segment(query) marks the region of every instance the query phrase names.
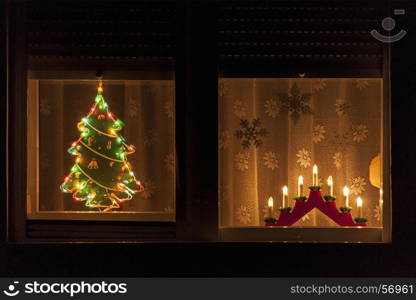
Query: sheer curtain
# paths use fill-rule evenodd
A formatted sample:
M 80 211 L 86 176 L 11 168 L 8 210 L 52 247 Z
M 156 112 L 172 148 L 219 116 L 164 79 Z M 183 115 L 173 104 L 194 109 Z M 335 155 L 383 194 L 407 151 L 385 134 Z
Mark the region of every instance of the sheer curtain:
M 175 206 L 175 120 L 174 80 L 130 80 L 128 81 L 104 81 L 104 96 L 112 112 L 126 124 L 122 133 L 129 144 L 136 146 L 136 152 L 128 157 L 136 176 L 145 187 L 145 191 L 134 196 L 132 200 L 123 202 L 119 211 L 150 212 L 162 212 L 174 214 Z M 69 172 L 75 160 L 67 151 L 73 141 L 79 137 L 80 133 L 77 128 L 77 123 L 86 115 L 93 104 L 96 93 L 97 81 L 53 80 L 39 80 L 38 84 L 39 88 L 38 98 L 39 104 L 39 211 L 88 211 L 83 202 L 79 203 L 73 200 L 70 194 L 63 194 L 59 187 L 63 179 Z
M 304 78 L 250 79 L 224 79 L 219 82 L 220 108 L 219 115 L 220 123 L 219 142 L 220 164 L 220 192 L 221 226 L 260 226 L 267 212 L 267 200 L 271 195 L 274 199 L 275 212 L 282 204 L 282 186 L 287 185 L 289 189 L 289 206 L 294 206 L 294 198 L 297 192 L 297 182 L 299 174 L 304 177 L 305 193 L 312 184 L 312 168 L 315 163 L 319 169 L 319 176 L 325 194 L 329 194 L 326 182 L 329 175 L 334 178 L 334 191 L 338 206 L 344 206 L 345 202 L 342 193 L 343 186 L 348 186 L 350 190 L 350 204 L 353 208 L 353 215 L 357 217 L 356 198 L 361 197 L 364 201 L 362 216 L 368 219 L 370 226 L 381 226 L 381 208 L 380 204 L 381 174 L 380 156 L 381 130 L 382 79 L 308 79 Z M 318 211 L 314 209 L 294 226 L 336 226 L 332 221 Z

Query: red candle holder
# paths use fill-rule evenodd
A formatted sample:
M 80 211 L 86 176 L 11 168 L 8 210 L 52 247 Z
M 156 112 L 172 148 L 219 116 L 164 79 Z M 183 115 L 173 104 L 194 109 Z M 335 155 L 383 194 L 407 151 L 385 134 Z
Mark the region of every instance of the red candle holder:
M 285 211 L 281 211 L 278 220 L 272 225 L 265 225 L 268 226 L 290 226 L 294 224 L 305 215 L 315 208 L 319 209 L 321 211 L 327 216 L 340 226 L 350 226 L 348 227 L 366 226 L 365 222 L 356 223 L 353 219 L 350 212 L 340 212 L 336 204 L 336 201 L 324 201 L 321 191 L 317 190 L 312 190 L 309 194 L 308 200 L 304 202 L 300 201 L 296 201 L 294 208 L 289 212 Z

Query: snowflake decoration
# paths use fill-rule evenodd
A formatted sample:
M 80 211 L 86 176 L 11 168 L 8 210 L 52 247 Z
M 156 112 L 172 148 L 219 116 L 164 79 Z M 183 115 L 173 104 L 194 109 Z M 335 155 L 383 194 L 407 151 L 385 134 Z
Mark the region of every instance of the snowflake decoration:
M 298 157 L 297 162 L 298 163 L 303 167 L 306 168 L 311 165 L 311 156 L 310 151 L 307 150 L 303 148 L 301 150 L 300 149 L 296 155 Z
M 243 171 L 247 170 L 249 166 L 248 167 L 249 161 L 248 162 L 249 157 L 249 153 L 245 152 L 240 152 L 235 155 L 235 160 L 236 166 L 238 170 Z
M 243 224 L 249 224 L 251 221 L 251 214 L 249 210 L 246 206 L 241 205 L 236 211 L 236 215 L 239 222 Z
M 380 204 L 378 204 L 374 209 L 374 218 L 378 221 L 380 221 L 382 218 L 382 208 Z
M 336 168 L 339 169 L 343 166 L 342 165 L 343 156 L 342 152 L 335 152 L 333 156 L 333 162 Z
M 314 79 L 316 80 L 312 80 L 312 92 L 316 93 L 326 88 L 327 84 L 327 80 L 325 79 Z
M 243 148 L 249 148 L 252 144 L 257 148 L 263 143 L 260 137 L 264 137 L 268 134 L 267 130 L 261 126 L 261 122 L 259 118 L 254 118 L 251 123 L 247 120 L 244 119 L 240 120 L 240 124 L 241 128 L 235 131 L 235 135 L 237 138 L 242 140 L 242 144 Z
M 164 106 L 165 110 L 165 114 L 168 118 L 172 119 L 174 114 L 173 102 L 171 101 L 166 101 Z
M 281 111 L 285 113 L 289 113 L 291 117 L 295 124 L 296 124 L 302 114 L 311 114 L 313 113 L 308 103 L 311 98 L 311 94 L 309 93 L 302 94 L 296 82 L 292 87 L 289 93 L 278 93 L 278 104 Z
M 51 107 L 47 99 L 43 99 L 40 101 L 40 105 L 39 109 L 40 113 L 46 116 L 50 115 L 51 111 Z
M 355 82 L 356 87 L 360 90 L 362 90 L 368 87 L 369 85 L 369 81 L 365 79 L 357 79 Z
M 171 154 L 166 155 L 164 160 L 165 166 L 168 171 L 172 173 L 174 173 L 175 169 L 175 157 L 173 153 L 169 153 Z
M 366 126 L 362 124 L 360 124 L 352 127 L 352 131 L 353 141 L 359 143 L 365 140 L 367 137 L 368 130 Z
M 278 105 L 276 101 L 272 99 L 268 100 L 267 100 L 264 106 L 265 107 L 265 111 L 266 115 L 267 115 L 272 118 L 276 118 L 276 117 L 279 113 L 279 109 Z
M 230 136 L 230 134 L 228 130 L 225 130 L 220 133 L 218 141 L 219 149 L 224 149 L 228 147 Z
M 326 131 L 323 125 L 319 125 L 314 126 L 313 130 L 313 134 L 312 139 L 314 143 L 318 143 L 322 141 L 324 139 Z
M 270 217 L 269 214 L 269 207 L 266 203 L 266 205 L 264 205 L 262 211 L 263 213 L 263 217 L 264 219 Z M 272 211 L 272 216 L 270 216 L 276 219 L 278 219 L 279 214 L 277 214 L 279 213 L 275 210 Z
M 338 116 L 346 115 L 348 113 L 349 107 L 349 106 L 345 100 L 341 99 L 336 99 L 335 104 L 335 111 Z
M 246 109 L 242 102 L 243 101 L 237 100 L 236 99 L 233 103 L 233 111 L 234 115 L 238 117 L 239 119 L 243 119 L 246 115 Z
M 220 97 L 224 97 L 228 93 L 230 89 L 229 85 L 229 81 L 225 79 L 221 79 L 219 80 L 218 93 Z
M 357 196 L 362 194 L 365 190 L 366 182 L 364 177 L 358 176 L 359 177 L 352 178 L 350 188 L 351 194 L 357 195 Z
M 148 199 L 152 197 L 155 192 L 156 188 L 156 186 L 153 181 L 149 180 L 143 180 L 145 181 L 141 182 L 144 188 L 144 190 L 139 194 L 142 196 L 146 199 Z
M 277 156 L 275 152 L 266 152 L 263 158 L 264 160 L 264 165 L 268 168 L 273 170 L 278 168 L 278 161 Z
M 144 136 L 143 140 L 144 146 L 151 146 L 155 144 L 158 140 L 158 135 L 156 130 L 152 129 L 148 130 L 147 130 Z
M 131 98 L 129 98 L 127 102 L 128 116 L 132 118 L 137 116 L 138 114 L 138 108 L 137 101 L 135 99 Z

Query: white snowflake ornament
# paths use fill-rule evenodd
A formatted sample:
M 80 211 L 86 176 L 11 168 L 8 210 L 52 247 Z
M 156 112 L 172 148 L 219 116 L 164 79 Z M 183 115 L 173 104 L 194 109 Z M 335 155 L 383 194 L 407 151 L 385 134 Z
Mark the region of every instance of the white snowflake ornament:
M 249 166 L 249 160 L 248 162 L 249 157 L 249 153 L 247 152 L 240 152 L 236 154 L 234 159 L 238 170 L 243 171 L 248 170 Z
M 353 141 L 357 143 L 360 143 L 364 141 L 367 137 L 367 133 L 369 132 L 366 126 L 362 124 L 358 125 L 353 126 L 352 131 Z
M 243 205 L 241 205 L 236 211 L 236 216 L 238 221 L 243 224 L 249 224 L 251 221 L 251 214 L 249 208 Z
M 315 126 L 314 125 L 313 131 L 312 140 L 314 143 L 318 143 L 322 141 L 325 137 L 325 135 L 326 131 L 324 126 L 319 124 Z
M 310 166 L 311 164 L 311 152 L 303 148 L 299 150 L 296 155 L 298 157 L 297 162 L 301 167 L 306 168 Z
M 351 194 L 358 196 L 362 194 L 365 190 L 365 186 L 367 185 L 365 178 L 361 177 L 362 176 L 358 176 L 351 179 L 351 181 L 350 190 Z
M 271 152 L 271 151 L 265 153 L 263 158 L 264 162 L 264 165 L 268 168 L 273 170 L 278 168 L 278 162 L 277 155 L 275 152 Z

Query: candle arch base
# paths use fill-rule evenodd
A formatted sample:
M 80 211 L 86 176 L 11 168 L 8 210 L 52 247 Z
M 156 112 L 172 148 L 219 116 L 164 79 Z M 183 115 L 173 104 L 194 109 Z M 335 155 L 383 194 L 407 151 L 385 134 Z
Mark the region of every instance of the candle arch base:
M 296 201 L 294 208 L 291 212 L 281 211 L 278 220 L 274 223 L 267 222 L 265 226 L 291 226 L 301 219 L 304 216 L 311 211 L 316 208 L 318 209 L 340 226 L 361 227 L 366 225 L 366 223 L 356 223 L 353 219 L 351 212 L 340 212 L 337 206 L 336 201 L 324 201 L 321 191 L 317 190 L 313 191 L 310 191 L 308 199 L 306 202 Z

